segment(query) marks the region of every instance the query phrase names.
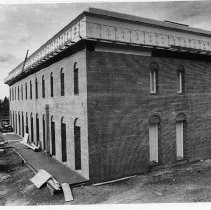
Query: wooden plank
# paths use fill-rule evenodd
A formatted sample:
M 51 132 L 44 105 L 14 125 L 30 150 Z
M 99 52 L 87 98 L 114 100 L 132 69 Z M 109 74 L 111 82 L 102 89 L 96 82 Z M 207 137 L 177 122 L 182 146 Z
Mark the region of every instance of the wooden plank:
M 66 203 L 67 202 L 75 200 L 73 198 L 72 192 L 68 183 L 63 183 L 61 184 L 65 199 Z
M 38 188 L 39 188 L 44 184 L 52 177 L 49 173 L 42 169 L 40 169 L 36 175 L 30 179 L 31 182 Z

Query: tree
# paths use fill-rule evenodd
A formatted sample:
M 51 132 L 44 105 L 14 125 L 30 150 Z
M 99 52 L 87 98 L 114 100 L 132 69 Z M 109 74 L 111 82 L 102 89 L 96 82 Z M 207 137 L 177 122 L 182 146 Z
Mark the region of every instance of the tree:
M 9 99 L 6 97 L 5 97 L 2 104 L 2 110 L 5 111 L 9 111 Z

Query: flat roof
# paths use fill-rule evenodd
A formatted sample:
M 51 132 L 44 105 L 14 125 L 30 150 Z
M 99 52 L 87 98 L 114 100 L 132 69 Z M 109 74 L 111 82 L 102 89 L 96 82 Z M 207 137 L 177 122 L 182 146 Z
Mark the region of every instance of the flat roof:
M 107 16 L 107 18 L 112 18 L 130 21 L 135 22 L 143 23 L 149 25 L 151 25 L 159 27 L 164 27 L 164 28 L 180 30 L 185 31 L 191 33 L 201 34 L 211 36 L 211 31 L 201 29 L 187 26 L 185 24 L 175 23 L 169 20 L 161 21 L 147 18 L 143 18 L 143 17 L 126 14 L 115 12 L 107 10 L 99 9 L 91 7 L 83 11 L 86 13 L 101 16 Z

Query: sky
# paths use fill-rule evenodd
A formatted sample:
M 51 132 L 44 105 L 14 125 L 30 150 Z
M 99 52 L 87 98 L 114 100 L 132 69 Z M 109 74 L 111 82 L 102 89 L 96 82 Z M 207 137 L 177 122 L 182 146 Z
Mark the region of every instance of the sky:
M 45 3 L 37 4 L 0 4 L 0 99 L 3 99 L 4 97 L 9 95 L 9 87 L 3 83 L 4 79 L 12 69 L 14 69 L 18 64 L 24 60 L 27 49 L 29 49 L 29 55 L 31 54 L 49 39 L 70 22 L 86 8 L 91 7 L 100 8 L 133 15 L 160 20 L 168 20 L 190 25 L 190 26 L 211 31 L 211 1 L 180 1 L 172 2 L 174 1 L 154 2 L 112 2 L 102 3 L 98 2 L 96 3 L 92 2 L 80 3 Z

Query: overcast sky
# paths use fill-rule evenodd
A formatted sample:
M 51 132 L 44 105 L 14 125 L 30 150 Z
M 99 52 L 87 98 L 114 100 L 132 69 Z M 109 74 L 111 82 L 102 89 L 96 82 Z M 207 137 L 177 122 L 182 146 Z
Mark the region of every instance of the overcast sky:
M 211 31 L 211 2 L 207 1 L 179 2 L 174 2 L 138 2 L 134 3 L 130 2 L 118 3 L 94 3 L 46 4 L 18 4 L 12 5 L 0 4 L 0 98 L 3 98 L 9 95 L 8 86 L 3 84 L 3 80 L 11 70 L 17 66 L 24 59 L 27 49 L 32 53 L 41 45 L 44 43 L 79 14 L 88 7 L 93 7 L 111 10 L 114 11 L 124 13 L 160 20 L 167 20 L 174 21 L 190 25 L 191 26 Z

